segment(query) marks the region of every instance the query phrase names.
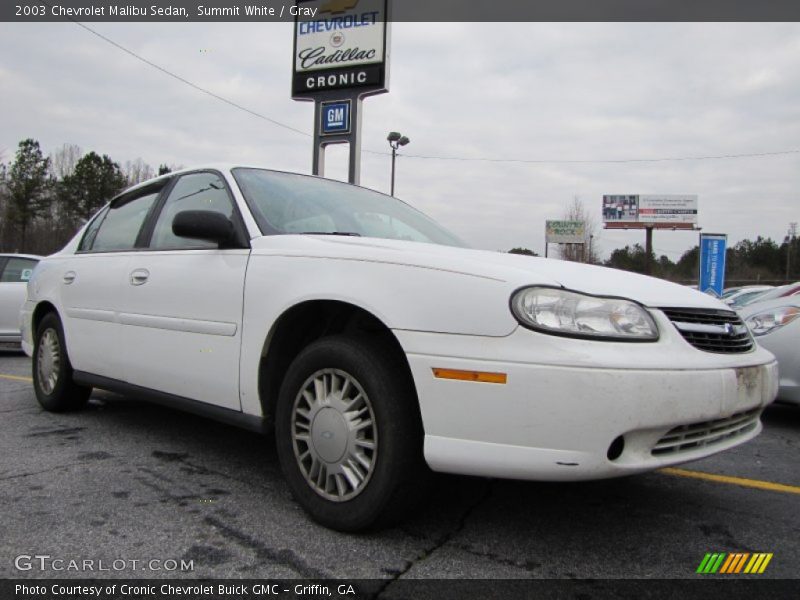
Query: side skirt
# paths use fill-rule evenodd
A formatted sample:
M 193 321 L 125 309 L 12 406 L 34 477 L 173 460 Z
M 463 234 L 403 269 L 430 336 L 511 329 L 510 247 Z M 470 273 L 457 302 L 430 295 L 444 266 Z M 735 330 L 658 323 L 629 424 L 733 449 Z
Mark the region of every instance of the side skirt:
M 74 371 L 73 376 L 76 383 L 101 389 L 194 414 L 261 434 L 267 434 L 271 429 L 265 419 L 258 416 L 245 414 L 239 411 L 216 406 L 206 403 L 138 386 L 117 380 L 80 371 Z

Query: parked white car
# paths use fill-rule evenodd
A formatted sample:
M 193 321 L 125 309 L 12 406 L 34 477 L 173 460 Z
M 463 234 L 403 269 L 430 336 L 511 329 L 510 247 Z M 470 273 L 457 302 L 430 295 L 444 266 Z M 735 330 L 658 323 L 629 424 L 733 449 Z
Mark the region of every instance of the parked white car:
M 742 308 L 739 313 L 751 330 L 759 344 L 775 355 L 779 363 L 780 380 L 778 400 L 789 403 L 800 405 L 800 296 L 794 295 L 753 303 Z
M 19 317 L 21 308 L 25 302 L 26 296 L 27 283 L 41 256 L 26 254 L 0 254 L 0 343 L 20 345 L 21 339 Z
M 104 207 L 62 251 L 45 259 L 34 273 L 24 311 L 24 347 L 32 356 L 36 398 L 49 411 L 80 408 L 93 386 L 148 398 L 259 431 L 275 431 L 280 462 L 295 497 L 317 521 L 343 531 L 396 521 L 412 503 L 430 466 L 433 471 L 536 480 L 582 480 L 628 475 L 709 456 L 754 438 L 761 430 L 760 413 L 778 391 L 775 357 L 757 346 L 739 317 L 710 296 L 657 279 L 581 264 L 468 249 L 452 234 L 402 201 L 373 191 L 325 179 L 253 168 L 217 167 L 172 173 L 132 188 Z
M 720 298 L 727 306 L 734 307 L 740 305 L 749 300 L 754 299 L 763 294 L 773 289 L 773 286 L 746 286 L 738 289 L 732 293 L 724 295 Z

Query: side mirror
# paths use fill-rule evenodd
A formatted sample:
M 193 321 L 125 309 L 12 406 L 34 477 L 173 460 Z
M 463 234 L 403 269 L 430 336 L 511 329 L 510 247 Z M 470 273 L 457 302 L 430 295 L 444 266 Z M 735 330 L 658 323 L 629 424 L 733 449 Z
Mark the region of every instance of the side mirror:
M 222 247 L 234 242 L 234 226 L 230 219 L 218 212 L 207 210 L 187 210 L 176 214 L 172 223 L 172 231 L 176 236 L 213 242 L 217 243 Z

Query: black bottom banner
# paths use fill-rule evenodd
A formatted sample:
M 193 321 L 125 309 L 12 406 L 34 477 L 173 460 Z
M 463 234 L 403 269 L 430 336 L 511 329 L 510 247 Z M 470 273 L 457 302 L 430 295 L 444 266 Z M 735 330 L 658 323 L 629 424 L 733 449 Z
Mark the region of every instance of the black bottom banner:
M 50 579 L 0 580 L 0 597 L 4 600 L 163 600 L 168 599 L 205 600 L 261 600 L 273 598 L 318 600 L 375 599 L 416 600 L 573 598 L 579 600 L 610 598 L 644 599 L 649 598 L 745 598 L 752 600 L 763 596 L 773 599 L 794 597 L 798 589 L 798 580 L 781 580 L 744 577 L 738 579 L 713 577 L 687 580 L 640 579 L 620 580 L 477 580 L 468 579 L 446 580 L 405 579 L 397 580 L 191 580 L 141 579 L 137 580 L 95 579 Z

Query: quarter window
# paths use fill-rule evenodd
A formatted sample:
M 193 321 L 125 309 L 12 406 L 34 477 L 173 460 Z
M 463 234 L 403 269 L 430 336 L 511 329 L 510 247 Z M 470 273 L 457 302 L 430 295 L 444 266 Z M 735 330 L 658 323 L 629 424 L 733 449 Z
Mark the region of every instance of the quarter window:
M 205 172 L 186 175 L 180 178 L 170 193 L 160 213 L 154 229 L 149 249 L 183 249 L 192 248 L 196 249 L 213 248 L 218 248 L 218 244 L 208 241 L 178 237 L 172 232 L 172 221 L 179 212 L 190 210 L 208 210 L 218 212 L 233 220 L 234 208 L 225 183 L 220 176 L 213 173 Z
M 87 228 L 83 238 L 78 249 L 79 252 L 89 251 L 92 247 L 92 245 L 97 235 L 100 225 L 101 225 L 106 214 L 109 209 L 106 207 L 97 215 Z

